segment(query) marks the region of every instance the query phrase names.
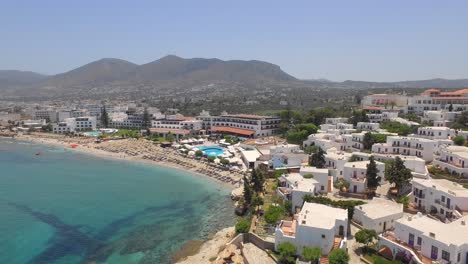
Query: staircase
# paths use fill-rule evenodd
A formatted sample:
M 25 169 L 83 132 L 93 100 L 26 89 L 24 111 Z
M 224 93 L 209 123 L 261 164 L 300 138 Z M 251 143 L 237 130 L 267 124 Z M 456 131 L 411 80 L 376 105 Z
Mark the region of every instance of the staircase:
M 332 250 L 337 249 L 340 247 L 341 239 L 342 238 L 337 238 L 337 236 L 334 240 L 334 242 Z
M 328 264 L 329 263 L 328 258 L 329 257 L 325 255 L 321 257 L 320 260 L 320 264 Z

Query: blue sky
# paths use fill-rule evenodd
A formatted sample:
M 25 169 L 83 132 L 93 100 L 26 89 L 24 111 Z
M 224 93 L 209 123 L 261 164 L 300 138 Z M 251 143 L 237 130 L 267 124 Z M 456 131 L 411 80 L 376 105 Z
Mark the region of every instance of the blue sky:
M 390 81 L 435 78 L 468 78 L 468 1 L 395 0 L 291 1 L 236 0 L 232 1 L 212 0 L 173 1 L 66 0 L 16 1 L 0 0 L 0 69 L 12 69 L 29 70 L 49 74 L 60 73 L 104 57 L 120 58 L 140 64 L 149 62 L 168 54 L 174 54 L 185 58 L 198 57 L 227 59 L 262 60 L 278 64 L 285 71 L 299 78 L 324 78 L 341 81 L 348 80 Z

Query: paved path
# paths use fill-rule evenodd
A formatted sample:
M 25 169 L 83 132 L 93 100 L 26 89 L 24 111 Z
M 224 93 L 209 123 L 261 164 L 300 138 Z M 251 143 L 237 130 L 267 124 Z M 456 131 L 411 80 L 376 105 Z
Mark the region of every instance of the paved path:
M 243 254 L 246 259 L 247 259 L 248 263 L 263 264 L 275 264 L 275 261 L 271 258 L 269 257 L 267 253 L 254 245 L 254 244 L 250 243 L 246 243 L 245 245 L 244 243 Z

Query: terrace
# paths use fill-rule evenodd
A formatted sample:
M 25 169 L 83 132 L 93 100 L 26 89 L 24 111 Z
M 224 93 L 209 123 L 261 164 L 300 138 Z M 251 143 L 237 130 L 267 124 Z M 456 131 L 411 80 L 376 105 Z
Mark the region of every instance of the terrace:
M 390 244 L 396 245 L 397 246 L 401 249 L 408 252 L 412 255 L 414 259 L 413 259 L 416 263 L 431 264 L 432 264 L 432 260 L 431 259 L 424 256 L 421 252 L 419 246 L 414 246 L 410 245 L 403 241 L 402 241 L 396 237 L 394 233 L 390 231 L 387 231 L 380 235 L 379 234 L 379 238 L 386 242 L 391 242 Z M 389 244 L 385 245 L 386 246 Z
M 288 221 L 282 220 L 279 226 L 279 227 L 284 235 L 295 237 L 296 231 L 297 222 L 296 220 Z

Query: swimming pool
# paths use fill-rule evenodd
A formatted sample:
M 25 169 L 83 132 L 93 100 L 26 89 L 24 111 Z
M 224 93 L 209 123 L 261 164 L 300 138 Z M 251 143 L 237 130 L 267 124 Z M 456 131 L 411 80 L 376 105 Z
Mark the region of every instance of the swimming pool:
M 98 131 L 94 131 L 90 132 L 84 132 L 83 134 L 87 136 L 91 136 L 98 137 L 101 133 Z
M 217 157 L 224 154 L 224 150 L 222 147 L 218 146 L 202 146 L 200 147 L 196 147 L 200 150 L 205 154 L 209 156 L 212 156 Z

